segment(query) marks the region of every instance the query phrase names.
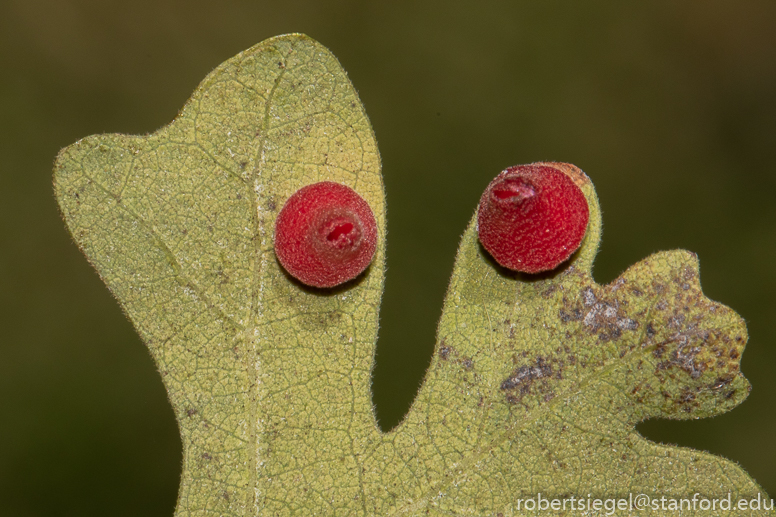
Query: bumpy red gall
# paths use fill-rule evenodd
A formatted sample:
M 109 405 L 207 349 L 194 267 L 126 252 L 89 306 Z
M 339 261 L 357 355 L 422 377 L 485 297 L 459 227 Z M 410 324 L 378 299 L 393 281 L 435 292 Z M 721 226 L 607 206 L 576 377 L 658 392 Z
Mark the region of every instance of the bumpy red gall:
M 373 213 L 367 202 L 349 187 L 335 182 L 326 181 L 304 186 L 288 198 L 276 219 L 274 245 L 277 258 L 288 273 L 306 285 L 323 288 L 333 287 L 355 278 L 365 270 L 371 262 L 377 246 L 377 227 Z
M 500 265 L 512 270 L 528 273 L 536 273 L 554 269 L 569 258 L 579 247 L 586 231 L 589 215 L 589 208 L 584 194 L 580 188 L 560 167 L 556 168 L 550 163 L 513 166 L 505 170 L 490 183 L 481 197 L 478 213 L 478 232 L 480 241 L 484 247 Z

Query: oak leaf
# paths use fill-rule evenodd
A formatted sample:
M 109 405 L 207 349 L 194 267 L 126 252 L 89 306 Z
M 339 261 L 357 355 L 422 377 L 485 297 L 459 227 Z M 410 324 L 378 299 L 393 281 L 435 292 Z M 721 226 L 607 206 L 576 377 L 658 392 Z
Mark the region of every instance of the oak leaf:
M 563 166 L 585 193 L 590 209 L 590 222 L 582 246 L 564 266 L 550 274 L 524 275 L 501 269 L 479 245 L 473 222 L 464 234 L 439 327 L 435 356 L 410 412 L 395 430 L 384 434 L 376 424 L 370 393 L 385 257 L 385 207 L 379 155 L 371 126 L 355 91 L 334 55 L 303 34 L 269 39 L 225 62 L 210 74 L 171 124 L 148 136 L 103 135 L 86 138 L 60 152 L 55 168 L 55 187 L 62 214 L 74 238 L 122 306 L 154 357 L 178 421 L 184 448 L 183 471 L 176 515 L 522 515 L 520 500 L 536 496 L 623 497 L 638 493 L 662 496 L 755 497 L 762 489 L 736 464 L 708 453 L 649 442 L 634 430 L 635 423 L 653 417 L 689 419 L 719 415 L 742 402 L 751 388 L 738 369 L 747 336 L 741 317 L 701 294 L 696 255 L 683 251 L 660 252 L 636 264 L 608 286 L 596 285 L 590 273 L 600 238 L 601 218 L 596 195 L 587 175 L 572 166 Z M 309 289 L 283 272 L 273 252 L 273 224 L 285 200 L 300 187 L 327 179 L 355 188 L 375 212 L 380 239 L 374 262 L 362 276 L 335 289 Z

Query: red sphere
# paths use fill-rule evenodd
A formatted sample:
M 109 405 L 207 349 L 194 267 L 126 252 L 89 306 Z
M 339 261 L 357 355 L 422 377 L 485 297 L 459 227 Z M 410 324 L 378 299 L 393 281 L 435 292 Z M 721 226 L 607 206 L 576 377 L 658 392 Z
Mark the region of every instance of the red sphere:
M 589 215 L 588 205 L 583 192 L 565 172 L 546 164 L 533 164 L 509 167 L 491 182 L 481 197 L 478 214 L 478 232 L 480 241 L 484 247 L 500 265 L 519 272 L 534 273 L 551 270 L 569 258 L 579 247 L 586 231 Z
M 306 285 L 325 288 L 333 287 L 355 278 L 369 266 L 375 253 L 377 241 L 377 227 L 373 212 L 365 200 L 349 187 L 335 182 L 325 181 L 303 187 L 293 194 L 286 202 L 276 219 L 274 244 L 277 257 L 288 273 Z

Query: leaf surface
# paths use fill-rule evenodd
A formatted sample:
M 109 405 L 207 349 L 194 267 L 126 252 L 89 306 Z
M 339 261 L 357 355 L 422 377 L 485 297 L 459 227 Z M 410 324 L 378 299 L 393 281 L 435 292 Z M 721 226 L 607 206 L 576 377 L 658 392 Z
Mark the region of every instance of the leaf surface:
M 697 492 L 712 497 L 757 495 L 760 487 L 734 463 L 706 453 L 648 442 L 633 430 L 636 423 L 649 417 L 698 418 L 724 413 L 744 400 L 750 387 L 738 369 L 747 334 L 742 320 L 733 311 L 702 296 L 696 256 L 684 251 L 658 253 L 640 262 L 606 287 L 594 283 L 590 271 L 600 238 L 600 210 L 588 176 L 570 165 L 566 170 L 586 194 L 592 216 L 582 248 L 559 270 L 547 275 L 522 275 L 499 268 L 479 245 L 473 221 L 463 236 L 438 333 L 439 341 L 425 381 L 405 421 L 389 434 L 379 431 L 369 394 L 384 273 L 385 209 L 379 157 L 373 132 L 355 91 L 336 59 L 326 49 L 302 34 L 269 39 L 222 64 L 204 80 L 174 122 L 149 136 L 101 135 L 86 138 L 60 152 L 55 168 L 55 190 L 64 218 L 75 239 L 132 320 L 156 361 L 178 420 L 185 452 L 177 515 L 521 515 L 518 499 L 537 494 L 612 497 L 636 493 L 684 497 Z M 362 276 L 333 290 L 310 289 L 294 281 L 277 263 L 273 248 L 274 219 L 287 198 L 303 185 L 325 180 L 347 184 L 368 201 L 377 218 L 380 240 L 374 262 Z

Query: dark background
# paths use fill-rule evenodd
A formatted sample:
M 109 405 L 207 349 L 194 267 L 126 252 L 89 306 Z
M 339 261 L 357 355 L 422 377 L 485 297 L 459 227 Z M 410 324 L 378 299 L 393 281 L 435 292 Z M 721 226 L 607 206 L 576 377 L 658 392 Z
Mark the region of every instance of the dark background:
M 384 428 L 394 426 L 408 406 L 429 360 L 444 294 L 460 236 L 489 180 L 507 166 L 541 160 L 568 161 L 582 167 L 595 182 L 604 214 L 604 240 L 594 273 L 598 282 L 608 283 L 628 266 L 655 251 L 682 247 L 699 253 L 705 294 L 736 309 L 747 321 L 751 337 L 741 365 L 755 388 L 745 404 L 724 416 L 696 422 L 649 421 L 638 428 L 653 439 L 707 450 L 737 461 L 772 495 L 776 494 L 776 268 L 776 3 L 769 1 L 725 2 L 717 0 L 622 2 L 307 1 L 255 2 L 56 0 L 3 0 L 0 4 L 0 466 L 0 514 L 12 516 L 171 515 L 175 504 L 181 448 L 172 411 L 148 353 L 114 300 L 76 248 L 59 217 L 51 186 L 51 165 L 58 150 L 87 135 L 103 132 L 149 133 L 170 121 L 203 77 L 222 61 L 266 38 L 288 32 L 305 32 L 331 49 L 348 72 L 365 105 L 380 143 L 389 208 L 388 273 L 374 386 L 378 415 Z

